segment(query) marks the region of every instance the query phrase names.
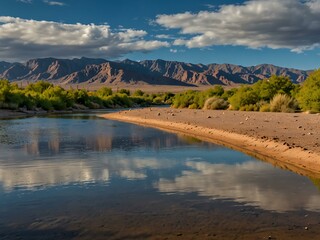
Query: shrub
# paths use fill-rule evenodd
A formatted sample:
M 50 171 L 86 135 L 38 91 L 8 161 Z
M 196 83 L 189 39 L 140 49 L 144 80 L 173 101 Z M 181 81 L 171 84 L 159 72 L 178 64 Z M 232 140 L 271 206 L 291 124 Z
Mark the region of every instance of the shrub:
M 175 95 L 176 94 L 174 94 L 170 92 L 167 92 L 163 94 L 163 102 L 166 104 L 172 104 L 172 100 Z
M 260 112 L 270 112 L 270 104 L 267 104 L 260 106 L 260 110 L 259 108 Z
M 152 102 L 154 104 L 158 105 L 163 104 L 163 101 L 161 97 L 159 96 L 158 96 L 154 98 Z
M 210 110 L 216 110 L 227 109 L 229 105 L 229 103 L 223 99 L 215 97 L 210 97 L 212 98 L 207 99 L 204 105 L 203 109 Z
M 231 97 L 236 93 L 238 89 L 236 88 L 235 88 L 225 91 L 224 92 L 221 96 L 221 98 L 222 98 L 226 100 L 227 100 Z
M 141 90 L 140 89 L 136 90 L 133 94 L 133 96 L 139 96 L 140 97 L 144 95 L 144 92 Z
M 252 105 L 256 104 L 259 100 L 259 96 L 257 94 L 251 87 L 243 86 L 244 87 L 240 87 L 233 96 L 229 98 L 229 101 L 231 105 L 231 109 L 234 110 L 239 110 L 247 108 L 244 106 L 248 105 Z
M 222 86 L 221 85 L 217 85 L 212 88 L 205 91 L 204 94 L 205 95 L 209 97 L 216 96 L 222 96 L 224 94 L 224 90 Z
M 124 89 L 120 89 L 119 93 L 122 94 L 127 94 L 125 95 L 130 96 L 130 90 Z
M 49 88 L 53 87 L 53 84 L 50 83 L 45 81 L 37 81 L 39 82 L 29 84 L 26 88 L 27 91 L 31 91 L 39 93 L 42 93 Z
M 198 109 L 198 105 L 195 103 L 192 104 L 187 107 L 190 109 Z
M 270 103 L 270 110 L 273 112 L 294 112 L 298 109 L 298 105 L 296 100 L 293 98 L 287 95 L 283 94 L 279 94 L 275 96 L 274 97 Z
M 132 107 L 133 103 L 131 99 L 129 98 L 127 94 L 122 93 L 118 93 L 114 95 L 112 95 L 112 101 L 114 102 L 115 106 L 117 105 L 123 107 Z
M 99 89 L 96 93 L 96 95 L 103 98 L 104 97 L 111 96 L 113 92 L 111 88 L 105 87 L 103 87 Z
M 307 111 L 320 112 L 320 69 L 311 74 L 306 80 L 301 88 L 300 92 L 297 94 L 297 98 L 299 102 L 300 105 L 304 111 Z
M 245 105 L 239 108 L 241 109 L 238 110 L 243 111 L 258 111 L 259 109 L 259 108 L 258 104 L 247 104 L 249 105 Z

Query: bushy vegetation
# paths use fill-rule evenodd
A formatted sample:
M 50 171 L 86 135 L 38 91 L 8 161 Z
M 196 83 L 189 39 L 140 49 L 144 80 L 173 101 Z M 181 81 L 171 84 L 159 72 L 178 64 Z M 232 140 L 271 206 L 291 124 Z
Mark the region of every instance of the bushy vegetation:
M 216 86 L 203 92 L 192 90 L 175 94 L 171 93 L 153 94 L 147 94 L 141 90 L 137 90 L 132 93 L 126 89 L 122 89 L 114 93 L 111 88 L 104 87 L 96 91 L 88 91 L 84 89 L 70 90 L 66 90 L 59 86 L 55 86 L 50 83 L 42 81 L 30 84 L 25 88 L 19 88 L 17 84 L 4 80 L 0 80 L 0 108 L 13 109 L 25 108 L 29 110 L 39 109 L 48 110 L 62 110 L 85 107 L 93 109 L 100 108 L 111 108 L 147 106 L 165 104 L 169 104 L 175 108 L 206 109 L 226 109 L 246 111 L 257 111 L 266 112 L 270 111 L 279 112 L 286 112 L 303 111 L 320 112 L 320 69 L 310 75 L 302 85 L 292 83 L 288 77 L 278 76 L 273 76 L 268 79 L 261 80 L 252 85 L 244 85 L 237 88 L 226 90 L 221 86 Z
M 203 92 L 195 91 L 187 91 L 176 95 L 173 99 L 172 106 L 176 108 L 209 109 L 226 109 L 229 105 L 229 109 L 233 110 L 250 111 L 257 111 L 266 112 L 270 111 L 281 112 L 293 112 L 299 110 L 316 112 L 320 112 L 320 70 L 317 70 L 307 78 L 307 80 L 301 85 L 297 84 L 293 84 L 291 80 L 287 77 L 279 76 L 273 76 L 268 79 L 261 80 L 252 85 L 245 85 L 225 91 L 221 86 L 216 86 L 212 89 Z
M 213 97 L 213 96 L 217 97 L 222 98 L 225 92 L 222 86 L 215 86 L 215 87 L 202 92 L 191 90 L 189 90 L 183 93 L 180 93 L 176 94 L 172 100 L 172 106 L 175 108 L 183 108 L 198 109 L 202 109 L 204 106 L 207 99 Z
M 277 94 L 279 95 L 275 95 L 273 99 L 270 102 L 270 110 L 273 112 L 286 112 L 291 113 L 289 112 L 294 112 L 298 109 L 298 105 L 297 100 L 287 95 L 283 94 Z
M 307 111 L 320 112 L 320 69 L 311 74 L 306 80 L 303 84 L 300 90 L 297 94 L 297 98 L 301 107 L 304 111 Z
M 228 108 L 229 104 L 227 101 L 221 98 L 216 97 L 212 97 L 208 99 L 207 99 L 204 105 L 203 109 L 208 110 L 223 110 Z
M 147 94 L 138 89 L 131 97 L 130 90 L 122 89 L 117 92 L 113 92 L 111 88 L 105 87 L 101 88 L 97 91 L 88 91 L 84 89 L 73 90 L 75 89 L 66 90 L 59 86 L 55 86 L 49 82 L 41 81 L 29 84 L 26 88 L 19 88 L 17 84 L 11 83 L 7 80 L 0 80 L 0 108 L 13 109 L 25 108 L 29 110 L 41 109 L 49 111 L 54 110 L 65 110 L 75 108 L 84 108 L 86 107 L 91 109 L 106 108 L 135 107 L 162 104 L 171 104 L 171 99 L 175 95 L 171 93 L 151 94 Z

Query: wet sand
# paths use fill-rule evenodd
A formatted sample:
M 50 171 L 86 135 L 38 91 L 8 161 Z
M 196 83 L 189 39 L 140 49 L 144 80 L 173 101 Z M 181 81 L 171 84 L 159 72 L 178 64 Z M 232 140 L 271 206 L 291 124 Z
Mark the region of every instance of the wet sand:
M 239 150 L 262 160 L 267 161 L 277 166 L 305 175 L 320 178 L 320 114 L 290 113 L 269 113 L 203 110 L 178 109 L 166 108 L 145 108 L 129 111 L 122 111 L 115 113 L 101 115 L 102 117 L 110 119 L 124 121 L 162 129 L 175 132 L 179 132 L 205 140 L 224 145 L 234 149 Z

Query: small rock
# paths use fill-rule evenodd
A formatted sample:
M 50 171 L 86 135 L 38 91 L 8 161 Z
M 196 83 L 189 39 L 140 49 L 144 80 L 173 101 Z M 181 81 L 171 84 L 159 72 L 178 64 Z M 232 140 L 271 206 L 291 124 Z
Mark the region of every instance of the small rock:
M 174 112 L 173 114 L 172 112 L 171 116 L 175 116 Z
M 213 117 L 209 116 L 207 118 L 209 119 Z
M 162 114 L 159 112 L 158 111 L 157 116 L 160 116 Z
M 245 124 L 242 122 L 240 122 L 240 125 Z
M 308 227 L 303 228 L 306 230 L 308 230 Z
M 272 239 L 272 236 L 268 236 L 268 239 Z
M 302 127 L 303 126 L 298 126 L 298 129 L 301 129 Z

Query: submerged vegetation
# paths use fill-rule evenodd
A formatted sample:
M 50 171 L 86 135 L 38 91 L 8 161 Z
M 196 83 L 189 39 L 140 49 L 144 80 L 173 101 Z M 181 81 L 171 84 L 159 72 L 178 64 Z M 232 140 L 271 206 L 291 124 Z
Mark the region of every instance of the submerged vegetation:
M 273 76 L 268 79 L 261 80 L 252 85 L 244 85 L 238 88 L 234 88 L 229 90 L 225 90 L 220 86 L 216 86 L 212 89 L 201 92 L 195 91 L 188 91 L 175 95 L 172 106 L 176 108 L 207 109 L 225 109 L 247 111 L 257 111 L 266 112 L 270 111 L 277 112 L 294 112 L 298 110 L 316 112 L 320 112 L 320 70 L 317 70 L 308 77 L 302 85 L 297 84 L 293 84 L 291 80 L 287 77 L 279 76 Z
M 105 108 L 135 107 L 166 104 L 170 104 L 175 108 L 206 109 L 225 109 L 246 111 L 277 112 L 291 112 L 300 111 L 320 112 L 320 70 L 317 70 L 309 76 L 302 85 L 294 84 L 288 77 L 278 76 L 273 76 L 268 79 L 261 80 L 252 85 L 244 85 L 237 88 L 226 90 L 221 86 L 217 85 L 210 89 L 201 92 L 193 90 L 175 94 L 171 93 L 148 94 L 138 90 L 132 93 L 126 89 L 122 89 L 114 93 L 111 88 L 103 87 L 97 91 L 88 91 L 84 89 L 75 89 L 66 90 L 59 86 L 43 81 L 29 84 L 26 88 L 19 88 L 16 83 L 11 83 L 7 80 L 0 80 L 0 108 L 11 109 L 18 109 L 23 108 L 29 110 L 43 109 L 48 111 L 53 110 L 64 110 L 78 108 L 88 108 L 92 109 Z
M 53 84 L 43 81 L 29 84 L 26 88 L 19 88 L 17 84 L 11 83 L 7 80 L 0 80 L 0 108 L 11 109 L 16 110 L 14 109 L 24 108 L 28 110 L 33 110 L 40 109 L 48 111 L 53 110 L 66 110 L 74 108 L 88 108 L 92 109 L 107 108 L 133 107 L 166 104 L 171 104 L 171 98 L 175 95 L 171 93 L 151 94 L 144 93 L 140 89 L 131 95 L 130 91 L 126 89 L 122 89 L 114 93 L 111 88 L 103 87 L 97 91 L 88 91 L 84 89 L 73 90 L 75 89 L 66 90 L 59 86 L 54 86 Z

